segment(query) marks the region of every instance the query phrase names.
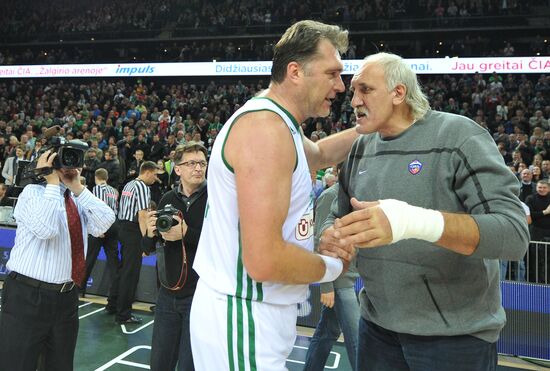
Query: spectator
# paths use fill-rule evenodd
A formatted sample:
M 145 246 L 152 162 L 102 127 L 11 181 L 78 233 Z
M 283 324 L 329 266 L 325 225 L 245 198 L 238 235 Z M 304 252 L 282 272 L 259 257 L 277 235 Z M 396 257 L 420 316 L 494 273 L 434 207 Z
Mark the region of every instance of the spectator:
M 134 160 L 130 164 L 127 172 L 126 181 L 128 181 L 132 180 L 138 176 L 140 167 L 143 162 L 144 156 L 144 152 L 140 149 L 138 149 L 134 154 Z
M 533 176 L 533 172 L 529 169 L 525 169 L 521 171 L 520 176 L 521 185 L 520 190 L 519 199 L 523 202 L 525 202 L 526 198 L 532 194 L 535 193 L 535 183 L 532 182 Z
M 537 241 L 548 242 L 550 237 L 550 187 L 547 180 L 540 180 L 536 186 L 536 193 L 528 197 L 525 202 L 529 207 L 531 213 L 532 223 L 530 227 L 531 237 L 532 243 L 529 248 L 528 259 L 528 278 L 529 282 L 548 283 L 546 280 L 550 272 L 550 260 L 547 260 L 546 244 L 536 244 Z
M 108 183 L 112 188 L 118 189 L 120 184 L 120 174 L 121 170 L 119 161 L 116 158 L 113 149 L 117 147 L 112 147 L 104 153 L 104 161 L 99 164 L 97 168 L 102 168 L 106 169 L 109 175 Z
M 95 184 L 95 172 L 97 168 L 98 170 L 101 161 L 97 158 L 97 154 L 96 150 L 92 148 L 87 151 L 84 159 L 84 163 L 82 173 L 86 180 L 86 182 L 89 188 L 93 188 Z
M 25 161 L 24 155 L 25 153 L 25 148 L 22 144 L 16 147 L 15 156 L 7 158 L 4 164 L 2 171 L 2 176 L 4 177 L 6 185 L 11 186 L 15 185 L 17 180 L 16 178 L 19 166 L 20 161 Z

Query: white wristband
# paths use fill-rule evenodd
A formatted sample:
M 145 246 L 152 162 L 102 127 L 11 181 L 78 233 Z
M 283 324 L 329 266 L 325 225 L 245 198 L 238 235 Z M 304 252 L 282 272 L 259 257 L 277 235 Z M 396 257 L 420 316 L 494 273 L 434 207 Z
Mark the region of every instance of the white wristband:
M 405 239 L 414 238 L 424 240 L 433 243 L 440 239 L 444 230 L 444 219 L 442 213 L 436 210 L 427 209 L 410 205 L 402 201 L 392 199 L 380 200 L 380 207 L 384 212 L 388 219 L 392 230 L 392 243 Z
M 319 282 L 320 283 L 332 282 L 339 277 L 343 270 L 343 264 L 340 259 L 322 255 L 319 255 L 323 260 L 325 264 L 325 273 Z

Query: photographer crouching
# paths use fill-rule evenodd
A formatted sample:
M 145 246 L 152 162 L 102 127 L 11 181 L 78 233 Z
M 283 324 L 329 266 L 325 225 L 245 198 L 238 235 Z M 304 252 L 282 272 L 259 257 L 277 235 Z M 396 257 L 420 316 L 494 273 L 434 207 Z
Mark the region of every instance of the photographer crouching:
M 148 212 L 147 233 L 142 240 L 142 248 L 147 254 L 156 249 L 157 255 L 158 277 L 161 284 L 156 304 L 150 364 L 151 370 L 156 371 L 174 370 L 177 364 L 178 371 L 187 371 L 194 370 L 189 333 L 189 316 L 198 276 L 192 268 L 203 223 L 207 200 L 207 190 L 205 176 L 207 164 L 207 149 L 194 141 L 176 149 L 174 158 L 175 164 L 175 171 L 180 180 L 179 186 L 164 194 L 159 203 L 157 211 Z
M 83 237 L 89 233 L 97 237 L 106 232 L 116 219 L 112 210 L 82 185 L 79 180 L 84 151 L 70 144 L 60 144 L 40 154 L 35 168 L 29 170 L 40 176 L 37 181 L 42 183 L 25 185 L 13 213 L 17 223 L 15 242 L 7 267 L 10 272 L 4 282 L 0 320 L 0 358 L 3 370 L 17 371 L 36 370 L 39 354 L 44 357 L 39 369 L 62 371 L 73 371 L 73 361 L 78 331 L 78 291 L 75 286 L 82 286 L 85 273 L 85 259 L 87 240 Z

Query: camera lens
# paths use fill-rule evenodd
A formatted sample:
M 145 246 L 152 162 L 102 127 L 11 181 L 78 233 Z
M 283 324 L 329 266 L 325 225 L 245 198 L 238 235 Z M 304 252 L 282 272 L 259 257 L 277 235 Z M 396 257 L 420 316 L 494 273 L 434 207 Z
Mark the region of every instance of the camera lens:
M 173 225 L 172 221 L 173 219 L 171 215 L 163 215 L 157 218 L 156 227 L 159 232 L 166 232 L 171 229 L 172 225 Z
M 61 156 L 62 167 L 72 168 L 76 168 L 82 166 L 80 163 L 81 153 L 83 151 L 73 149 L 71 148 L 63 148 L 63 150 Z

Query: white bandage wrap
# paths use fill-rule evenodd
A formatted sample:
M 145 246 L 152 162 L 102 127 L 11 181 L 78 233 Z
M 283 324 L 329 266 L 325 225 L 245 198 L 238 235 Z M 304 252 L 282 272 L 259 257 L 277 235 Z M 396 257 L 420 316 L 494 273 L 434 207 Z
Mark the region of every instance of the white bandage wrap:
M 436 210 L 427 209 L 410 205 L 402 201 L 392 199 L 380 200 L 380 207 L 384 212 L 388 219 L 392 230 L 392 243 L 411 238 L 421 239 L 433 243 L 440 239 L 444 230 L 444 219 L 442 213 Z
M 339 277 L 343 270 L 343 264 L 341 259 L 331 257 L 322 255 L 318 255 L 323 259 L 326 268 L 324 275 L 319 282 L 320 283 L 332 282 Z

